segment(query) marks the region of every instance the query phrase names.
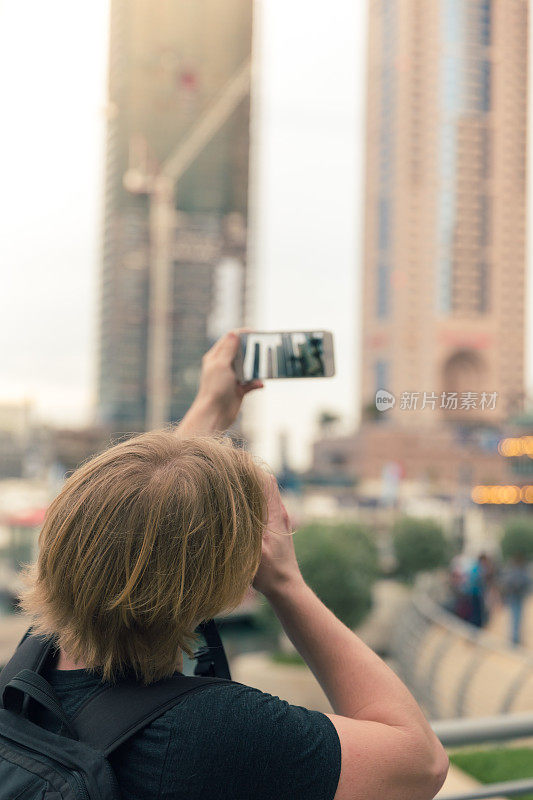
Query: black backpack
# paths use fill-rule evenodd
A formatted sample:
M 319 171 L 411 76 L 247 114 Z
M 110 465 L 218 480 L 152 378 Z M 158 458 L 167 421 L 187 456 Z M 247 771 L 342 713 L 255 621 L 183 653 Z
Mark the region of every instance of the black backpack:
M 177 703 L 180 698 L 212 683 L 229 683 L 226 679 L 216 677 L 174 676 L 143 687 L 130 678 L 112 686 L 106 686 L 94 693 L 71 718 L 67 717 L 53 688 L 40 673 L 52 655 L 54 648 L 53 640 L 27 634 L 0 675 L 0 694 L 2 701 L 0 712 L 0 800 L 118 800 L 120 796 L 119 786 L 107 758 L 117 748 L 148 724 Z M 52 733 L 30 719 L 39 705 L 54 714 L 62 722 L 61 733 Z

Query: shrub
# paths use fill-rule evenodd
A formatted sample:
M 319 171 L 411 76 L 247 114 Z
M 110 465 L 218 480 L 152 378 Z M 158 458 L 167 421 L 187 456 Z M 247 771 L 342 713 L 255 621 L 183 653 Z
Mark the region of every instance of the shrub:
M 447 565 L 451 556 L 451 548 L 443 533 L 441 526 L 432 519 L 424 519 L 404 517 L 395 524 L 393 532 L 393 540 L 394 550 L 397 562 L 397 572 L 400 576 L 410 579 L 422 571 L 429 571 Z
M 517 518 L 509 522 L 505 527 L 501 543 L 502 554 L 505 559 L 515 556 L 523 556 L 529 560 L 533 560 L 533 520 L 522 518 Z
M 361 622 L 371 608 L 372 601 L 371 590 L 378 571 L 376 548 L 368 532 L 358 524 L 344 523 L 312 523 L 303 527 L 295 536 L 295 548 L 302 573 L 305 580 L 330 610 L 349 627 L 355 627 Z
M 302 574 L 307 583 L 330 610 L 349 627 L 356 627 L 366 616 L 372 605 L 372 586 L 378 574 L 377 550 L 368 532 L 358 524 L 336 523 L 309 523 L 295 533 L 295 547 Z M 267 634 L 277 638 L 281 631 L 281 625 L 268 603 L 263 600 L 258 615 L 258 620 Z

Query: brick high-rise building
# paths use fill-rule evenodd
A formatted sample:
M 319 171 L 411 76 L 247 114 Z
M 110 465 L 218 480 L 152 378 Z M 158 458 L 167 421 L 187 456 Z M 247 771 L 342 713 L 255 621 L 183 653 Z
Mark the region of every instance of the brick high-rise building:
M 196 390 L 200 358 L 211 342 L 210 321 L 221 283 L 230 275 L 237 324 L 242 318 L 244 300 L 249 139 L 249 99 L 252 20 L 252 0 L 160 0 L 112 0 L 109 59 L 109 91 L 106 159 L 104 246 L 100 296 L 100 326 L 98 419 L 116 431 L 140 430 L 181 418 L 190 404 Z
M 368 83 L 366 161 L 366 207 L 363 312 L 363 408 L 373 407 L 377 389 L 385 389 L 396 395 L 396 405 L 381 415 L 402 426 L 442 424 L 443 420 L 498 422 L 520 408 L 524 393 L 526 177 L 527 120 L 528 0 L 369 0 Z M 482 392 L 498 393 L 494 411 L 460 407 L 461 397 L 470 391 L 480 403 Z M 459 408 L 442 409 L 442 394 L 458 393 Z M 403 393 L 418 393 L 416 409 L 401 409 Z M 438 399 L 422 411 L 424 391 Z

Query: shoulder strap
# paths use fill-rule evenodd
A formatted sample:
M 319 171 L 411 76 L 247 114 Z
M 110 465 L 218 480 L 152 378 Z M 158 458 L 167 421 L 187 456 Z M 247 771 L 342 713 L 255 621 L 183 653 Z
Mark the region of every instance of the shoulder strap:
M 222 678 L 177 675 L 146 686 L 140 684 L 130 679 L 110 687 L 105 687 L 85 702 L 71 720 L 81 740 L 103 753 L 106 757 L 136 733 L 176 704 L 181 697 L 194 692 L 207 685 L 236 683 Z
M 48 657 L 49 657 L 55 648 L 54 639 L 41 636 L 31 635 L 31 628 L 25 635 L 21 641 L 12 657 L 5 666 L 0 673 L 0 698 L 2 698 L 5 688 L 10 681 L 14 677 L 24 669 L 27 669 L 39 673 Z
M 237 683 L 224 678 L 176 675 L 145 687 L 130 678 L 114 686 L 104 686 L 82 705 L 71 721 L 80 739 L 107 756 L 136 733 L 177 703 L 182 696 L 192 693 L 207 685 Z M 32 634 L 30 629 L 23 638 L 13 656 L 0 673 L 0 701 L 9 682 L 25 668 L 39 673 L 56 647 L 54 639 Z M 23 713 L 28 710 L 28 697 L 24 702 Z
M 18 675 L 12 678 L 4 690 L 2 699 L 4 708 L 19 715 L 24 707 L 24 699 L 28 697 L 41 707 L 46 709 L 59 720 L 72 738 L 77 738 L 77 734 L 65 712 L 57 695 L 51 685 L 40 674 L 24 668 Z

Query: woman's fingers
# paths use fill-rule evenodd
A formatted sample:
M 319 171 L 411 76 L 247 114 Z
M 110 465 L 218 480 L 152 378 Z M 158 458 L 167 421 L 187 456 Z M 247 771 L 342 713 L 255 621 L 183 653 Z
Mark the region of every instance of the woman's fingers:
M 248 393 L 251 391 L 258 389 L 265 387 L 264 386 L 263 382 L 259 380 L 254 380 L 250 382 L 242 385 L 242 389 L 243 395 Z

